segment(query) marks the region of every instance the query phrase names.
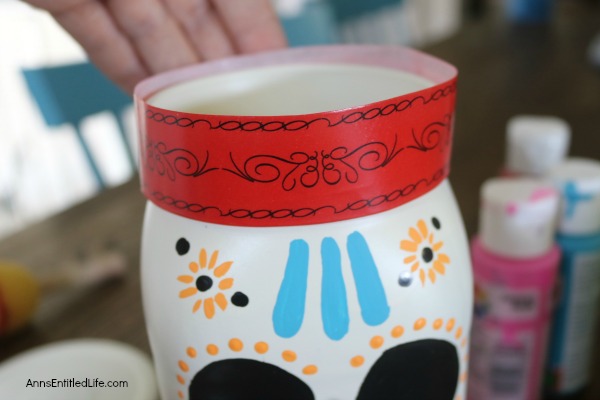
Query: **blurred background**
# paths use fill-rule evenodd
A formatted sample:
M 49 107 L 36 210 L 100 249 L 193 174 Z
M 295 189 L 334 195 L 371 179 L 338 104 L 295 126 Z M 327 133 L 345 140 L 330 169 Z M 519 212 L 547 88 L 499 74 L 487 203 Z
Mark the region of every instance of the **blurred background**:
M 64 110 L 55 110 L 52 104 L 58 104 L 57 95 L 46 93 L 48 84 L 41 77 L 49 69 L 75 63 L 86 62 L 86 57 L 79 45 L 62 30 L 47 13 L 35 9 L 17 0 L 0 0 L 0 119 L 3 123 L 0 133 L 0 238 L 93 196 L 106 187 L 116 186 L 129 180 L 135 171 L 136 138 L 131 105 L 127 99 L 119 98 L 120 104 L 111 104 L 99 94 L 98 105 L 88 110 L 79 110 L 77 101 L 66 102 Z M 506 23 L 508 4 L 556 2 L 561 13 L 569 13 L 569 3 L 584 3 L 597 9 L 599 0 L 287 0 L 272 0 L 280 16 L 292 46 L 339 43 L 364 43 L 397 44 L 420 48 L 453 62 L 454 51 L 446 52 L 444 43 L 469 22 L 484 20 L 486 24 Z M 515 46 L 514 59 L 503 57 L 494 69 L 504 68 L 510 75 L 511 65 L 528 64 L 532 68 L 541 68 L 537 57 L 528 50 L 519 53 L 520 43 L 530 37 L 548 44 L 545 48 L 534 45 L 540 51 L 551 52 L 560 40 L 578 40 L 569 36 L 570 27 L 559 26 L 560 36 L 556 36 L 552 29 L 537 29 L 533 32 L 499 29 L 495 26 L 498 42 L 490 42 L 489 46 Z M 477 46 L 486 46 L 474 37 L 471 44 L 472 62 L 466 67 L 458 65 L 462 76 L 477 69 Z M 84 97 L 94 89 L 72 83 L 68 97 L 78 89 Z M 565 23 L 551 15 L 543 18 L 548 26 Z M 515 111 L 549 113 L 555 112 L 533 105 L 532 109 Z M 89 64 L 80 74 L 99 74 Z M 476 205 L 476 193 L 473 189 L 470 204 Z M 517 74 L 531 73 L 518 66 Z M 59 77 L 56 84 L 64 88 L 65 82 Z M 595 46 L 600 48 L 600 34 Z M 73 74 L 67 70 L 66 76 L 72 78 Z M 568 18 L 570 24 L 578 18 Z M 462 208 L 465 200 L 459 198 Z
M 3 123 L 0 133 L 0 238 L 92 196 L 104 187 L 116 186 L 130 179 L 134 171 L 121 136 L 121 129 L 125 134 L 131 151 L 134 155 L 136 145 L 132 108 L 128 107 L 118 110 L 117 115 L 102 107 L 77 116 L 52 115 L 57 110 L 47 109 L 52 102 L 32 73 L 67 64 L 84 62 L 86 57 L 79 45 L 46 13 L 35 9 L 17 0 L 0 0 L 0 119 Z M 459 28 L 464 7 L 460 0 L 274 0 L 292 46 L 350 42 L 399 44 L 421 47 L 452 35 Z M 81 134 L 102 179 L 102 183 L 95 177 L 78 136 Z M 120 120 L 124 123 L 120 130 L 118 124 Z

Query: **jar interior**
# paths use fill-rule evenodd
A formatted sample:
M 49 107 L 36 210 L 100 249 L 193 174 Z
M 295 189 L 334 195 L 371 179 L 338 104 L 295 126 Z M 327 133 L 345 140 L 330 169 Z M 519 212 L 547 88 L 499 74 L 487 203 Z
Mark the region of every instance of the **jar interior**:
M 199 114 L 249 116 L 288 115 L 307 114 L 339 110 L 363 105 L 399 96 L 431 87 L 433 82 L 414 74 L 395 69 L 349 64 L 308 64 L 301 64 L 270 66 L 225 73 L 203 77 L 177 84 L 156 93 L 146 101 L 153 106 L 174 111 Z

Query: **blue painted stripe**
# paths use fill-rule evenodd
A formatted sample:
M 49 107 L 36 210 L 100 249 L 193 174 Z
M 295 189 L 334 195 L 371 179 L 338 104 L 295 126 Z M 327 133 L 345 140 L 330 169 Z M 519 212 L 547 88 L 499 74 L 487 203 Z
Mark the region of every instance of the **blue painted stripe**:
M 358 232 L 354 232 L 348 236 L 347 247 L 355 282 L 362 317 L 365 323 L 371 326 L 380 325 L 388 319 L 390 310 L 385 293 L 378 271 L 367 243 L 363 236 Z
M 289 253 L 284 275 L 273 312 L 273 324 L 275 332 L 278 336 L 285 338 L 290 338 L 297 334 L 303 322 L 305 307 L 308 273 L 309 247 L 305 240 L 298 239 L 291 241 L 289 249 Z
M 341 269 L 341 258 L 339 246 L 333 238 L 327 237 L 322 240 L 321 249 L 322 264 L 323 268 L 322 273 L 321 308 L 323 327 L 325 332 L 328 337 L 333 340 L 340 340 L 348 333 L 349 325 L 349 318 L 346 294 L 346 290 Z

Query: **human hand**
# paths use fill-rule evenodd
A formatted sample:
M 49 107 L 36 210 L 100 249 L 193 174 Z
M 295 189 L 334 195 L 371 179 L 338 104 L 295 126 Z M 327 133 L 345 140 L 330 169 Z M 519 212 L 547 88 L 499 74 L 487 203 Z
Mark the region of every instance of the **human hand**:
M 285 47 L 286 40 L 276 14 L 268 0 L 23 0 L 30 4 L 48 11 L 83 47 L 91 60 L 110 78 L 128 92 L 132 92 L 136 83 L 149 75 L 202 61 L 225 57 L 237 53 L 249 53 Z

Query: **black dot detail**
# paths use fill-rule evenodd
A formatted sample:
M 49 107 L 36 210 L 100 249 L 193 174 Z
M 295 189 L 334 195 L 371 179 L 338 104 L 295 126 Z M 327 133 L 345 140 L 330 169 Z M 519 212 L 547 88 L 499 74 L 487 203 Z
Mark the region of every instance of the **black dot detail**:
M 213 283 L 213 279 L 206 275 L 202 275 L 197 278 L 196 282 L 196 286 L 199 291 L 204 292 L 208 290 L 212 287 Z
M 433 260 L 434 256 L 433 250 L 431 248 L 427 247 L 425 247 L 424 249 L 423 247 L 422 253 L 421 255 L 423 260 L 427 263 L 431 262 Z
M 441 224 L 438 218 L 434 217 L 433 217 L 431 221 L 434 227 L 438 230 L 441 228 Z
M 176 250 L 179 255 L 184 255 L 188 253 L 190 249 L 190 243 L 184 238 L 180 238 L 176 243 L 176 247 L 175 245 Z
M 249 301 L 248 296 L 241 292 L 236 292 L 236 293 L 232 295 L 231 300 L 232 304 L 239 307 L 244 307 L 248 305 Z

